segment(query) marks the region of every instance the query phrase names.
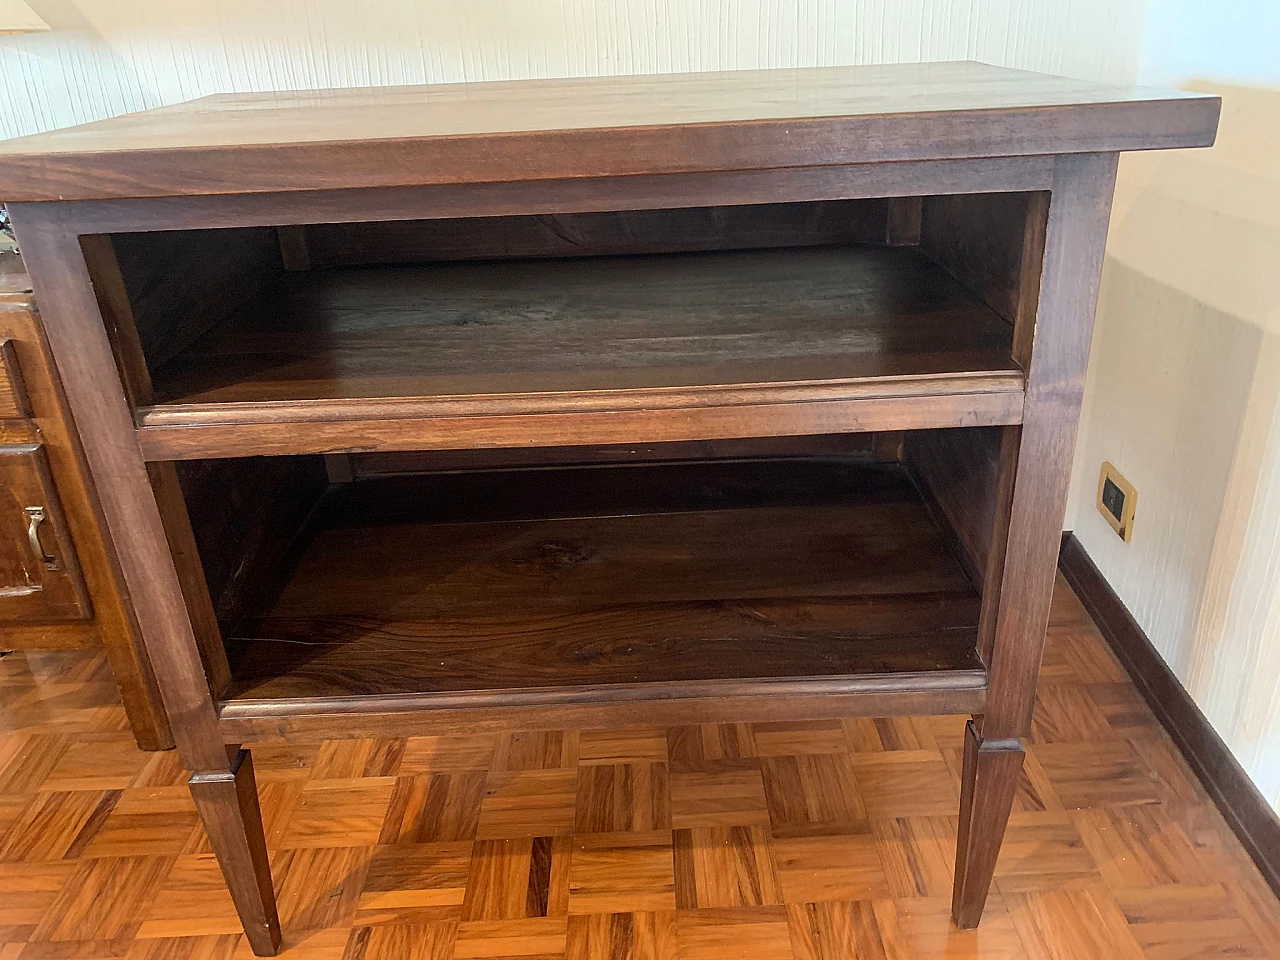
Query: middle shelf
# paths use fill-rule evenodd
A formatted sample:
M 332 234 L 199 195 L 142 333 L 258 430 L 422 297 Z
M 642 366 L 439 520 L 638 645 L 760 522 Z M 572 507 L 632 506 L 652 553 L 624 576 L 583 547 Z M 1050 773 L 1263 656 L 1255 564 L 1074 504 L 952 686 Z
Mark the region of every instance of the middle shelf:
M 152 373 L 153 401 L 137 411 L 140 441 L 149 459 L 390 449 L 437 449 L 524 444 L 533 433 L 541 444 L 669 441 L 1017 423 L 1021 417 L 1023 374 L 1011 358 L 1012 327 L 945 271 L 913 248 L 843 245 L 725 252 L 341 267 L 284 274 Z

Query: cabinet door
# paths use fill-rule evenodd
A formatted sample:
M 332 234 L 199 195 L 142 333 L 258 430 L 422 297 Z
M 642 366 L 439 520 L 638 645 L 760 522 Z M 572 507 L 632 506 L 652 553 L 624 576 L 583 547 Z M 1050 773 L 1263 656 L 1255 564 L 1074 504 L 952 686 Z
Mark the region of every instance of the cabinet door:
M 89 603 L 51 479 L 43 447 L 38 444 L 0 446 L 0 623 L 82 619 L 89 615 Z

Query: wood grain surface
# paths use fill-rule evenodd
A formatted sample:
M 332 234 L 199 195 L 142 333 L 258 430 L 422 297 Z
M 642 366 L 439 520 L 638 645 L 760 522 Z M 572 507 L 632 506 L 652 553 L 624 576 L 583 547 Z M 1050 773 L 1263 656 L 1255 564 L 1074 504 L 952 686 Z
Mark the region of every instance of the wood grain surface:
M 1018 375 L 1010 358 L 1010 330 L 993 312 L 920 254 L 910 250 L 857 246 L 574 260 L 494 262 L 326 270 L 286 276 L 153 374 L 156 408 L 142 414 L 146 424 L 165 422 L 168 405 L 390 398 L 477 398 L 494 395 L 724 385 L 770 384 L 958 374 Z
M 653 697 L 669 696 L 682 681 L 724 681 L 720 692 L 734 696 L 733 680 L 982 670 L 975 652 L 978 599 L 900 468 L 837 459 L 570 469 L 376 479 L 338 486 L 314 513 L 297 566 L 277 599 L 232 639 L 229 701 L 347 697 L 581 687 L 604 703 L 615 697 L 611 685 L 649 686 Z
M 189 195 L 663 173 L 1193 146 L 1212 144 L 1220 103 L 1217 97 L 1102 85 L 970 62 L 952 62 L 632 77 L 610 77 L 220 96 L 13 140 L 0 145 L 0 194 L 13 201 Z
M 579 960 L 793 960 L 882 957 L 922 960 L 1113 960 L 1117 958 L 1268 958 L 1280 955 L 1280 906 L 1067 588 L 1059 584 L 1025 768 L 984 921 L 976 931 L 957 931 L 948 915 L 964 716 L 649 727 L 642 719 L 618 729 L 558 729 L 535 734 L 265 741 L 252 743 L 268 847 L 275 871 L 287 957 L 309 960 L 528 958 Z M 144 754 L 134 747 L 99 651 L 9 654 L 0 667 L 0 957 L 124 957 L 133 960 L 240 960 L 250 955 L 174 753 Z

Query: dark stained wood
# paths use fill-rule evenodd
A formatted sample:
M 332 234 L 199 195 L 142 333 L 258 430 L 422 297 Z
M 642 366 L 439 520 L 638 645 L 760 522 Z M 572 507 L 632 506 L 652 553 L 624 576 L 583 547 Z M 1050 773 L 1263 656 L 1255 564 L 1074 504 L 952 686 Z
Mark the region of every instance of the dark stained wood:
M 558 426 L 580 443 L 610 442 L 606 430 L 633 442 L 825 432 L 822 423 L 844 421 L 844 430 L 929 427 L 932 417 L 972 424 L 1012 422 L 1021 391 L 1021 373 L 1009 357 L 1011 332 L 990 312 L 913 251 L 863 247 L 823 249 L 347 270 L 295 275 L 154 374 L 157 404 L 139 411 L 143 443 L 149 457 L 187 457 L 255 453 L 515 445 L 528 416 L 561 412 L 585 414 Z M 651 423 L 648 437 L 621 418 L 601 415 L 640 409 Z M 374 417 L 378 422 L 355 439 L 348 425 Z M 403 420 L 427 417 L 436 421 L 416 428 Z M 541 443 L 564 442 L 542 431 Z M 281 433 L 284 420 L 299 424 Z
M 1004 760 L 985 760 L 983 747 L 990 742 L 995 752 L 1016 748 L 1017 739 L 1028 734 L 1051 602 L 1060 532 L 1065 512 L 1071 465 L 1118 158 L 1114 154 L 1059 157 L 1047 226 L 1033 350 L 1028 371 L 1027 400 L 1013 456 L 1013 430 L 1004 436 L 997 497 L 1008 502 L 1007 521 L 995 529 L 1002 536 L 990 544 L 982 624 L 989 634 L 980 638 L 990 677 L 987 706 L 973 731 L 975 762 L 964 779 L 964 793 L 978 814 L 958 846 L 952 917 L 962 926 L 976 925 L 995 864 L 1014 789 Z M 982 780 L 983 766 L 992 766 L 987 783 Z
M 317 224 L 306 227 L 307 256 L 310 267 L 482 259 L 651 254 L 877 242 L 883 240 L 890 201 L 873 199 L 776 204 L 761 204 L 548 215 Z
M 293 225 L 276 227 L 277 240 L 282 264 L 286 271 L 305 271 L 310 269 L 312 265 L 309 237 L 311 231 L 304 225 Z
M 229 748 L 233 754 L 228 771 L 211 774 L 196 773 L 189 781 L 191 792 L 242 923 L 246 938 L 258 956 L 274 956 L 281 946 L 281 930 L 271 878 L 251 755 L 248 750 Z
M 1036 321 L 1035 350 L 1032 354 L 1005 545 L 993 544 L 1005 557 L 991 652 L 991 694 L 980 732 L 984 739 L 1005 739 L 1025 735 L 1033 706 L 1029 694 L 1038 672 L 1051 595 L 1089 351 L 1117 161 L 1115 154 L 1060 158 L 1046 236 L 1044 263 Z
M 151 408 L 136 436 L 146 460 L 232 457 L 250 452 L 262 456 L 348 452 L 456 450 L 462 448 L 672 443 L 818 435 L 841 431 L 918 430 L 953 424 L 976 426 L 1017 423 L 1022 409 L 1021 376 L 964 376 L 953 379 L 875 380 L 864 384 L 763 386 L 754 391 L 755 404 L 724 405 L 736 396 L 737 390 L 610 391 L 607 409 L 443 415 L 440 407 L 467 409 L 471 401 L 338 401 L 291 405 L 287 418 L 263 404 L 197 406 L 189 414 L 178 408 Z M 546 396 L 482 397 L 483 406 L 540 404 Z M 590 394 L 583 398 L 587 406 L 598 398 Z
M 32 416 L 13 341 L 4 338 L 0 343 L 0 419 L 12 419 L 27 418 Z
M 596 698 L 609 698 L 609 685 L 627 684 L 633 697 L 649 697 L 683 682 L 978 670 L 974 646 L 977 600 L 898 468 L 782 460 L 770 463 L 608 468 L 364 481 L 339 489 L 317 513 L 309 545 L 280 597 L 233 649 L 231 701 L 493 691 L 514 701 L 513 689 L 591 687 Z
M 389 88 L 227 95 L 10 141 L 0 147 L 0 194 L 14 201 L 243 193 L 323 187 L 344 188 L 424 183 L 464 183 L 725 170 L 1211 145 L 1221 102 L 1216 97 L 1113 87 L 967 62 L 955 62 L 632 77 L 608 77 Z
M 997 498 L 1002 438 L 1002 427 L 975 429 L 948 429 L 910 432 L 906 437 L 905 456 L 926 500 L 936 512 L 943 527 L 954 535 L 958 555 L 973 583 L 982 585 L 988 565 L 988 555 L 1001 505 Z
M 834 456 L 847 457 L 870 453 L 881 434 L 837 434 L 833 435 L 745 439 L 659 444 L 616 444 L 612 445 L 427 451 L 351 455 L 350 479 L 404 473 L 466 471 L 541 466 L 571 466 L 616 463 L 636 463 L 799 456 L 807 457 Z
M 1036 207 L 1043 202 L 1033 193 L 985 193 L 968 195 L 933 196 L 924 198 L 920 242 L 922 250 L 939 263 L 1010 323 L 1017 318 L 1022 285 L 1025 238 Z M 1033 283 L 1039 272 L 1039 259 L 1031 255 L 1028 271 Z M 1035 305 L 1034 288 L 1030 307 Z
M 1081 542 L 1068 532 L 1063 539 L 1059 565 L 1063 575 L 1136 686 L 1139 692 L 1224 817 L 1227 824 L 1273 891 L 1280 892 L 1280 818 L 1207 719 L 1086 552 Z
M 913 246 L 921 243 L 922 218 L 924 198 L 918 196 L 891 198 L 888 203 L 888 212 L 885 239 L 890 246 Z
M 0 339 L 8 339 L 23 377 L 32 420 L 6 422 L 0 429 L 4 443 L 42 443 L 64 511 L 66 525 L 92 602 L 93 620 L 5 626 L 5 645 L 11 649 L 103 645 L 121 693 L 137 743 L 145 749 L 165 749 L 173 743 L 147 654 L 142 648 L 131 608 L 126 603 L 98 509 L 95 490 L 88 472 L 44 335 L 32 294 L 32 286 L 21 259 L 11 253 L 0 253 Z M 20 425 L 24 436 L 7 428 Z
M 277 193 L 200 197 L 189 196 L 76 202 L 77 219 L 86 232 L 106 233 L 208 228 L 212 221 L 230 227 L 349 223 L 467 217 L 494 217 L 672 209 L 947 194 L 1047 190 L 1052 184 L 1052 157 L 1028 156 L 791 168 L 500 183 L 457 184 L 357 189 L 308 189 Z
M 285 561 L 292 542 L 327 486 L 326 471 L 317 458 L 241 458 L 233 460 L 206 460 L 182 462 L 175 465 L 205 582 L 222 632 L 235 631 L 248 609 L 278 586 L 287 569 Z
M 157 410 L 144 412 L 143 422 L 162 422 L 163 406 L 342 399 L 455 397 L 724 385 L 748 385 L 974 373 L 993 375 L 1011 372 L 1009 330 L 959 286 L 914 252 L 865 247 L 591 259 L 333 270 L 288 277 L 231 317 L 225 324 L 154 373 Z
M 134 331 L 122 334 L 139 345 L 152 372 L 258 294 L 261 288 L 284 270 L 274 231 L 264 228 L 206 230 L 194 233 L 184 231 L 120 234 L 111 237 L 101 259 L 90 257 L 89 267 L 96 286 L 122 278 Z M 128 331 L 129 321 L 123 309 L 117 322 Z M 115 265 L 106 257 L 109 250 L 115 252 Z
M 973 721 L 966 725 L 963 759 L 961 804 L 952 905 L 952 914 L 957 926 L 963 929 L 976 929 L 981 919 L 1023 765 L 1024 752 L 1019 740 L 983 741 Z
M 44 448 L 39 443 L 0 447 L 0 622 L 77 620 L 89 617 L 91 610 L 76 554 L 68 535 L 61 504 L 54 485 Z
M 230 674 L 222 636 L 210 592 L 174 462 L 153 462 L 146 466 L 156 505 L 162 518 L 169 552 L 179 580 L 191 626 L 194 633 L 210 692 L 216 698 L 230 683 Z

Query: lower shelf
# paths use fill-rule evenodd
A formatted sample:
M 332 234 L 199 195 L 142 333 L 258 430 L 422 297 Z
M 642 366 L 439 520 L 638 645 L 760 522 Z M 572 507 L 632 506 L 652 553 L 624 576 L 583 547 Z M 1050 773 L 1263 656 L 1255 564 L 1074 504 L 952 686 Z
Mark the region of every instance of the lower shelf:
M 300 718 L 346 717 L 353 735 L 364 735 L 355 716 L 405 714 L 461 724 L 539 723 L 538 710 L 548 710 L 547 723 L 592 722 L 613 710 L 632 723 L 712 720 L 731 708 L 763 718 L 793 714 L 980 710 L 986 677 L 975 651 L 979 600 L 901 468 L 838 461 L 790 460 L 518 471 L 368 480 L 334 488 L 317 511 L 286 585 L 245 635 L 229 640 L 233 681 L 221 705 L 224 722 L 244 725 Z

